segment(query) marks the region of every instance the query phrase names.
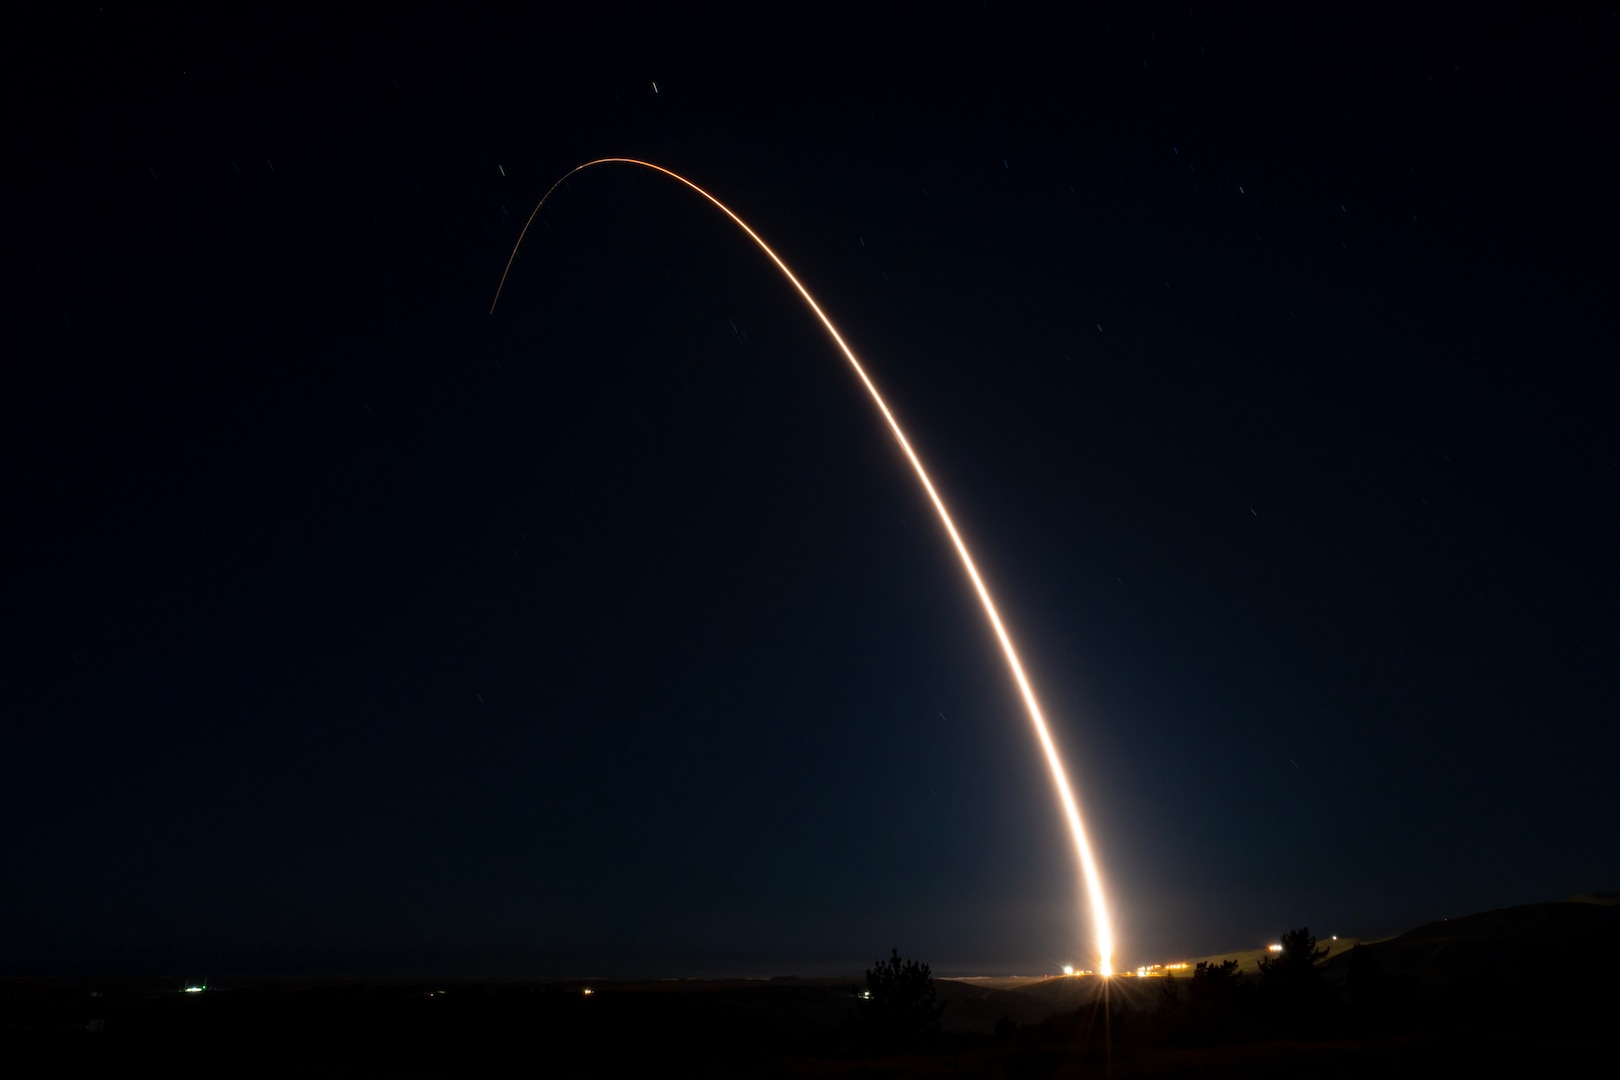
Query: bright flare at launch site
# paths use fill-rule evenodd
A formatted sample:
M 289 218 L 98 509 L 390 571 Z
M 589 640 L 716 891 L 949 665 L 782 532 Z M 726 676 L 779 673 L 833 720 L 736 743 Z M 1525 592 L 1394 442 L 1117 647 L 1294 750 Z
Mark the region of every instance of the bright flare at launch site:
M 492 315 L 524 238 L 550 196 L 573 174 L 601 164 L 627 164 L 652 170 L 674 179 L 709 201 L 747 234 L 783 274 L 817 318 L 847 360 L 884 419 L 929 498 L 980 601 L 1022 697 L 1030 721 L 1048 765 L 1065 816 L 1073 836 L 1091 912 L 1091 926 L 1099 957 L 1098 973 L 1113 975 L 1114 942 L 1101 878 L 1066 771 L 1034 693 L 1000 615 L 968 549 L 915 451 L 860 361 L 812 295 L 776 253 L 749 225 L 716 197 L 683 176 L 654 163 L 628 158 L 602 158 L 579 165 L 554 183 L 536 205 L 511 252 L 491 306 Z

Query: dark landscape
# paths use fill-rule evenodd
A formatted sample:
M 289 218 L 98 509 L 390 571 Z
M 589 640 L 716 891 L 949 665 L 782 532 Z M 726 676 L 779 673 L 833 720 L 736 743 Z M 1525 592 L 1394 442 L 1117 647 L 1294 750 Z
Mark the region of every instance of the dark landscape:
M 1282 986 L 1247 964 L 1211 991 L 1208 973 L 1139 977 L 1052 976 L 932 980 L 943 1009 L 936 1022 L 883 1024 L 861 1014 L 860 978 L 620 981 L 602 980 L 221 979 L 191 993 L 184 978 L 101 980 L 12 979 L 1 982 L 0 1038 L 19 1075 L 130 1075 L 453 1076 L 485 1073 L 571 1075 L 674 1071 L 727 1076 L 1304 1076 L 1537 1075 L 1572 1069 L 1602 1070 L 1620 1048 L 1613 1020 L 1620 1003 L 1620 897 L 1598 896 L 1452 918 L 1382 941 L 1356 943 L 1317 965 L 1310 981 Z

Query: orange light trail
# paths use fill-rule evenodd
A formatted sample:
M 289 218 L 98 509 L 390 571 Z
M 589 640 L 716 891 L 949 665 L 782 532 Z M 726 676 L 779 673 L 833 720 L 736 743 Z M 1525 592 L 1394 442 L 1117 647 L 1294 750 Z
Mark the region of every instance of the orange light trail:
M 555 182 L 537 204 L 522 230 L 505 267 L 489 312 L 494 313 L 517 253 L 535 219 L 551 195 L 572 175 L 595 165 L 621 163 L 647 168 L 672 178 L 705 198 L 741 228 L 779 269 L 823 325 L 875 403 L 933 505 L 980 600 L 1020 692 L 1048 766 L 1077 849 L 1085 890 L 1090 902 L 1092 927 L 1099 953 L 1099 973 L 1111 976 L 1114 941 L 1101 879 L 1065 769 L 1031 685 L 992 598 L 967 547 L 920 460 L 867 372 L 820 305 L 772 248 L 733 211 L 713 195 L 686 178 L 662 166 L 632 158 L 603 158 L 580 164 Z

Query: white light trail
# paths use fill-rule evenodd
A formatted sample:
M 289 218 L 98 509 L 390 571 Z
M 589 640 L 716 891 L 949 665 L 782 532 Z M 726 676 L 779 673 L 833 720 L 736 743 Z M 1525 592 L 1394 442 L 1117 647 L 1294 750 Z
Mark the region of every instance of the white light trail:
M 784 275 L 825 328 L 873 400 L 922 485 L 958 555 L 1005 655 L 1005 659 L 1018 687 L 1048 766 L 1075 843 L 1090 907 L 1092 928 L 1099 954 L 1099 973 L 1113 975 L 1114 941 L 1101 879 L 1067 774 L 1033 690 L 991 596 L 946 507 L 899 424 L 866 371 L 825 312 L 776 252 L 744 221 L 716 197 L 684 177 L 662 166 L 632 158 L 603 158 L 580 164 L 556 181 L 536 205 L 511 252 L 489 311 L 493 314 L 519 248 L 546 201 L 573 174 L 596 165 L 622 163 L 650 169 L 678 181 L 710 202 L 747 234 Z

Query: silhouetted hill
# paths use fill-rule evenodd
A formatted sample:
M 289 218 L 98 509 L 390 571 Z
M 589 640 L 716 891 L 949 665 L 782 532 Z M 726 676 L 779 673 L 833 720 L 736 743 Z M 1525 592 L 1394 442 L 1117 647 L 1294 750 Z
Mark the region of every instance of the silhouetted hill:
M 0 1067 L 9 1075 L 135 1075 L 203 1066 L 235 1075 L 461 1075 L 518 1068 L 557 1075 L 689 1071 L 727 1075 L 1063 1075 L 1111 1066 L 1116 1076 L 1371 1076 L 1588 1071 L 1613 1057 L 1620 1006 L 1614 963 L 1620 959 L 1620 906 L 1607 899 L 1585 899 L 1502 909 L 1434 922 L 1376 943 L 1338 942 L 1340 951 L 1318 967 L 1325 991 L 1308 1030 L 1289 1032 L 1272 1013 L 1278 999 L 1249 975 L 1215 1008 L 1191 1001 L 1189 978 L 1016 977 L 935 980 L 947 1007 L 943 1030 L 899 1054 L 877 1054 L 848 1024 L 857 979 L 608 981 L 223 980 L 196 994 L 181 993 L 181 980 L 0 979 Z
M 1568 901 L 1525 905 L 1436 921 L 1386 940 L 1362 946 L 1373 956 L 1382 974 L 1412 976 L 1430 985 L 1494 985 L 1504 980 L 1584 979 L 1587 974 L 1610 971 L 1620 956 L 1620 906 L 1580 901 Z M 1327 966 L 1335 975 L 1348 968 L 1348 956 L 1342 953 Z

